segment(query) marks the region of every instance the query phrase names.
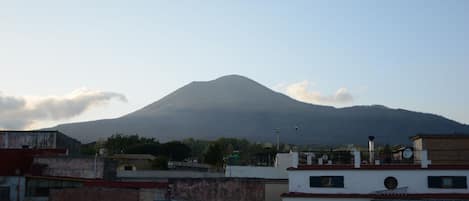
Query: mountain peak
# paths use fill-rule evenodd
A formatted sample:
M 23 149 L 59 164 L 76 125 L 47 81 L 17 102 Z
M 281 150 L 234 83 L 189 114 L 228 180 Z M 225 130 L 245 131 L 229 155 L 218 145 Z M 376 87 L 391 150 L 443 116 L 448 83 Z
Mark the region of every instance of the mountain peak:
M 137 133 L 141 135 L 155 137 L 161 141 L 178 140 L 190 137 L 200 139 L 215 139 L 221 137 L 228 137 L 245 138 L 250 140 L 267 142 L 276 139 L 272 133 L 272 128 L 281 128 L 282 142 L 287 143 L 324 143 L 328 144 L 359 143 L 366 141 L 366 136 L 379 134 L 379 141 L 385 143 L 402 143 L 407 141 L 408 137 L 417 133 L 440 133 L 469 132 L 469 127 L 439 116 L 402 110 L 390 109 L 383 106 L 358 106 L 340 109 L 327 106 L 320 106 L 299 102 L 279 93 L 275 92 L 259 83 L 241 75 L 227 75 L 210 81 L 193 82 L 180 88 L 161 99 L 141 109 L 117 119 L 62 125 L 57 128 L 74 137 L 87 142 L 102 137 L 110 136 L 116 132 L 127 133 Z M 300 128 L 298 133 L 293 129 L 296 124 Z
M 226 75 L 218 78 L 214 80 L 242 80 L 246 81 L 247 80 L 252 81 L 252 80 L 244 76 L 236 74 L 229 74 L 231 75 Z

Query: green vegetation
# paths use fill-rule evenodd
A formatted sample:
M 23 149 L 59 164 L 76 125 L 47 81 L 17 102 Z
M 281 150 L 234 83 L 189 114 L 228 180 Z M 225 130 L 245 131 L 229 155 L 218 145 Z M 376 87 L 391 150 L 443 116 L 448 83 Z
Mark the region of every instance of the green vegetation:
M 249 165 L 273 165 L 274 160 L 277 150 L 268 144 L 251 143 L 245 139 L 223 138 L 214 141 L 198 140 L 190 138 L 182 141 L 173 141 L 165 143 L 161 143 L 153 138 L 142 137 L 136 134 L 135 135 L 115 134 L 104 141 L 99 143 L 95 142 L 83 145 L 80 152 L 84 155 L 93 155 L 98 152 L 101 148 L 105 148 L 107 154 L 150 154 L 158 157 L 153 163 L 154 168 L 161 169 L 166 169 L 168 160 L 176 161 L 195 160 L 212 165 L 218 168 L 222 168 L 224 164 Z M 281 148 L 288 148 L 288 146 L 282 145 Z

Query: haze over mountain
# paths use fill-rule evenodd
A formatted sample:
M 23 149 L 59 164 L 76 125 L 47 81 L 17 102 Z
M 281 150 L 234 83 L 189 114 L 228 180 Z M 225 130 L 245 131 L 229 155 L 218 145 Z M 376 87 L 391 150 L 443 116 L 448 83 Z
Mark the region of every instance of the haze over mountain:
M 408 137 L 420 133 L 442 133 L 469 132 L 469 126 L 450 120 L 438 115 L 409 111 L 401 109 L 391 109 L 381 105 L 369 106 L 357 106 L 342 108 L 337 108 L 310 104 L 297 101 L 285 95 L 276 92 L 248 78 L 236 75 L 231 75 L 205 82 L 193 82 L 177 90 L 163 98 L 141 109 L 116 119 L 108 119 L 59 125 L 52 129 L 57 129 L 83 142 L 88 142 L 108 137 L 115 133 L 136 134 L 153 137 L 161 141 L 180 140 L 185 138 L 208 139 L 215 139 L 221 137 L 245 138 L 253 141 L 270 142 L 275 142 L 276 138 L 275 129 L 279 130 L 281 142 L 285 143 L 306 144 L 365 144 L 368 136 L 375 135 L 378 143 L 409 143 Z

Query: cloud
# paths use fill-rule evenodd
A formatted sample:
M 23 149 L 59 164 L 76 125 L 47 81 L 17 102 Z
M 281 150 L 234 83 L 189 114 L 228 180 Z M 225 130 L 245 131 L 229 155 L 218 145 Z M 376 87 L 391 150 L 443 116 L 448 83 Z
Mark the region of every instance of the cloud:
M 23 129 L 39 121 L 68 119 L 79 115 L 93 107 L 108 103 L 112 98 L 124 102 L 128 101 L 124 95 L 118 93 L 93 90 L 83 88 L 76 90 L 69 94 L 62 96 L 30 97 L 25 96 L 21 97 L 9 96 L 0 92 L 0 128 L 11 129 Z
M 348 90 L 347 88 L 340 88 L 332 95 L 322 95 L 320 92 L 316 91 L 309 90 L 310 86 L 313 86 L 307 81 L 303 81 L 301 82 L 295 83 L 283 86 L 280 91 L 293 98 L 300 101 L 309 103 L 325 105 L 342 105 L 353 102 L 354 98 L 352 94 Z

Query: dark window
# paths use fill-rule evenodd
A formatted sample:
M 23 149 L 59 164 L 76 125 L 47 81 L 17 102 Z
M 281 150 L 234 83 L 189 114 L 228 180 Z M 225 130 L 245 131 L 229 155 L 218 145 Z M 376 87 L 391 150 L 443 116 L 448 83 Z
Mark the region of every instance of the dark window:
M 344 186 L 344 177 L 342 176 L 311 176 L 310 179 L 310 187 L 326 187 L 339 188 L 343 188 Z
M 431 188 L 455 188 L 466 189 L 467 187 L 467 180 L 466 176 L 428 176 L 428 187 Z
M 133 166 L 127 165 L 125 167 L 124 165 L 124 170 L 127 171 L 132 171 L 133 170 Z

